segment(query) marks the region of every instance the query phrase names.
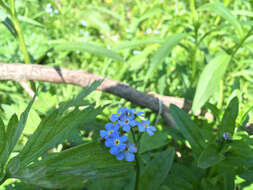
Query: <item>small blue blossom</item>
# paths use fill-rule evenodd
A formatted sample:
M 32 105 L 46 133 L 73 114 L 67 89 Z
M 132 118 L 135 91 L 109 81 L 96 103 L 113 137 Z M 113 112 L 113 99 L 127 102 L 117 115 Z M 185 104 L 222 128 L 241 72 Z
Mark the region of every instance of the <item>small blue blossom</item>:
M 83 27 L 86 27 L 87 25 L 87 23 L 83 20 L 80 21 Z
M 118 160 L 122 160 L 124 159 L 129 162 L 133 161 L 135 157 L 134 153 L 138 152 L 137 151 L 137 148 L 135 147 L 136 146 L 130 143 L 128 143 L 126 148 L 123 152 L 119 152 L 116 156 L 117 161 Z
M 121 117 L 125 114 L 127 113 L 127 108 L 123 107 L 125 108 L 120 108 L 117 112 L 116 114 L 112 114 L 111 119 L 112 122 L 114 122 L 120 119 L 120 117 Z
M 119 135 L 118 131 L 119 129 L 119 125 L 116 123 L 114 126 L 113 123 L 107 123 L 105 126 L 106 130 L 100 130 L 100 136 L 105 139 L 112 137 L 115 135 Z
M 119 123 L 122 127 L 123 131 L 127 132 L 131 129 L 130 128 L 136 125 L 136 121 L 132 119 L 134 118 L 134 117 L 130 115 L 131 116 L 126 116 L 125 114 L 119 121 Z
M 110 152 L 111 154 L 115 155 L 119 153 L 120 152 L 124 151 L 126 147 L 127 146 L 125 142 L 127 141 L 128 137 L 124 135 L 122 136 L 116 135 L 112 138 L 110 138 L 106 140 L 106 145 L 107 143 L 108 147 L 111 147 Z
M 150 28 L 148 28 L 145 33 L 148 34 L 152 34 L 152 29 Z
M 137 109 L 129 109 L 129 113 L 135 116 L 139 116 L 144 117 L 144 112 L 139 112 L 135 110 Z
M 55 14 L 58 14 L 59 12 L 56 8 L 54 11 Z
M 140 54 L 142 52 L 138 50 L 134 50 L 133 53 L 135 55 Z
M 153 132 L 157 130 L 155 127 L 151 126 L 150 125 L 150 121 L 146 120 L 147 121 L 138 122 L 138 128 L 140 132 L 146 132 L 151 136 L 155 133 Z
M 46 6 L 45 12 L 46 11 L 48 13 L 52 13 L 53 11 L 53 10 L 50 3 L 49 2 Z
M 223 135 L 224 140 L 232 140 L 232 137 L 230 133 L 226 132 L 224 132 Z

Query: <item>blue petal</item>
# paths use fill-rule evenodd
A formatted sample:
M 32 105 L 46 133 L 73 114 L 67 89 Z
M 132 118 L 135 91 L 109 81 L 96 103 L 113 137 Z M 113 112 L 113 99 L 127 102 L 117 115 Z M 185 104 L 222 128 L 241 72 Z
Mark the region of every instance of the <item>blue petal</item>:
M 124 135 L 122 136 L 118 139 L 122 142 L 124 142 L 128 140 L 128 137 Z
M 120 151 L 124 151 L 126 148 L 126 144 L 122 143 L 123 144 L 118 145 L 118 149 L 120 149 Z
M 129 152 L 133 152 L 136 153 L 137 152 L 137 148 L 132 144 L 130 144 L 128 150 L 129 148 Z
M 113 126 L 113 124 L 111 123 L 107 123 L 105 126 L 106 130 L 112 130 Z
M 104 138 L 107 136 L 107 131 L 103 130 L 100 130 L 100 136 Z
M 148 127 L 147 132 L 149 135 L 150 136 L 152 136 L 154 134 L 152 130 L 149 128 Z
M 107 139 L 105 142 L 105 146 L 108 147 L 112 147 L 114 145 L 114 141 L 111 139 Z
M 123 160 L 125 155 L 123 154 L 125 153 L 121 152 L 120 153 L 116 155 L 116 159 L 119 160 Z
M 152 126 L 148 127 L 153 131 L 157 131 L 158 130 L 154 127 Z
M 118 131 L 119 129 L 119 124 L 117 122 L 114 126 L 114 131 Z
M 133 161 L 135 157 L 133 153 L 125 153 L 125 157 L 126 161 L 130 162 Z
M 130 126 L 128 125 L 124 125 L 122 129 L 124 130 L 122 131 L 128 132 L 130 130 Z
M 138 128 L 140 132 L 144 132 L 145 131 L 145 127 L 141 124 L 137 126 L 139 127 Z
M 119 151 L 118 147 L 115 147 L 115 146 L 111 148 L 110 151 L 111 154 L 115 155 L 119 153 Z

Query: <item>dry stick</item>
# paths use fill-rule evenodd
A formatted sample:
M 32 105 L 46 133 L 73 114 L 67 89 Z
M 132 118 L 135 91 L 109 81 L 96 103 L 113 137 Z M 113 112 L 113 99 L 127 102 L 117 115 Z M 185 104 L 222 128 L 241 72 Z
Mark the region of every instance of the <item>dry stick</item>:
M 31 64 L 32 65 L 25 64 L 21 64 L 17 63 L 13 64 L 0 63 L 0 80 L 10 80 L 19 82 L 22 81 L 39 81 L 55 83 L 62 83 L 75 85 L 79 86 L 84 87 L 88 85 L 94 81 L 104 79 L 103 83 L 97 89 L 120 97 L 125 99 L 142 107 L 148 108 L 155 112 L 161 111 L 161 114 L 164 120 L 171 126 L 175 126 L 175 125 L 168 111 L 169 105 L 174 104 L 181 108 L 186 109 L 184 110 L 189 111 L 191 107 L 191 103 L 189 101 L 185 101 L 183 98 L 179 98 L 167 96 L 163 96 L 158 94 L 148 94 L 140 92 L 135 89 L 124 83 L 113 80 L 97 75 L 86 72 L 83 70 L 73 70 L 62 68 Z M 162 103 L 159 107 L 159 99 Z

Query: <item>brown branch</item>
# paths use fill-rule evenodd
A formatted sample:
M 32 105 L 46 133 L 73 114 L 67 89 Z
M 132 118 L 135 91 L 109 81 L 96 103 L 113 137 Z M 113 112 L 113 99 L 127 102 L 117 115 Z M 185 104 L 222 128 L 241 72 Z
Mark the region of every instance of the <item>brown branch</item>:
M 46 66 L 31 64 L 33 65 L 23 64 L 12 64 L 0 63 L 0 80 L 25 81 L 39 81 L 55 83 L 62 83 L 75 85 L 79 86 L 84 87 L 88 85 L 92 82 L 96 80 L 103 79 L 103 83 L 98 87 L 98 90 L 104 91 L 125 99 L 142 107 L 148 108 L 155 112 L 159 112 L 159 108 L 163 119 L 172 126 L 174 126 L 172 118 L 168 112 L 168 108 L 170 104 L 174 104 L 181 108 L 183 108 L 188 111 L 189 111 L 191 107 L 191 103 L 189 101 L 185 101 L 183 98 L 179 98 L 154 94 L 148 94 L 140 92 L 126 84 L 97 75 L 86 72 L 83 70 L 72 70 L 63 68 Z M 159 107 L 159 101 L 161 102 Z

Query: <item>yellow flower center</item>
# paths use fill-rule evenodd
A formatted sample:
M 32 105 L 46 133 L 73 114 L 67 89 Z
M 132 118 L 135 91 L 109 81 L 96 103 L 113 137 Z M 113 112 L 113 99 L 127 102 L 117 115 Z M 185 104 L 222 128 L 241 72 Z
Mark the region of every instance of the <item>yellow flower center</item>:
M 146 124 L 143 125 L 147 128 L 148 128 L 148 125 Z
M 128 124 L 129 122 L 129 120 L 125 120 L 125 124 Z
M 109 136 L 113 131 L 114 130 L 109 130 L 111 131 L 108 131 Z
M 120 116 L 122 114 L 118 113 L 117 112 L 117 116 Z
M 115 145 L 119 145 L 120 143 L 120 141 L 119 140 L 115 140 L 114 144 L 115 142 Z

